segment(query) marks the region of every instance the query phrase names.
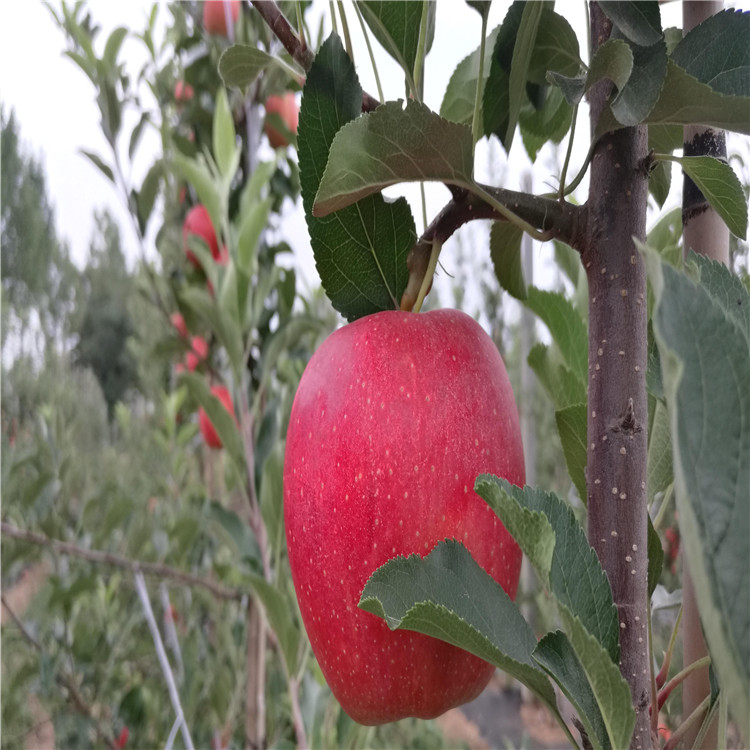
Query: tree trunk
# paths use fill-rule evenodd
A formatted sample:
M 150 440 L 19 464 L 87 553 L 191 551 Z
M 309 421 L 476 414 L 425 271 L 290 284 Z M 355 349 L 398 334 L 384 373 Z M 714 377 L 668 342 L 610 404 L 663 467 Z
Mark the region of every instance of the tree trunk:
M 725 223 L 709 205 L 701 192 L 689 177 L 684 176 L 683 191 L 683 240 L 685 254 L 691 249 L 714 259 L 725 265 L 729 265 L 729 232 Z M 683 648 L 683 663 L 685 667 L 708 655 L 708 651 L 703 634 L 691 575 L 687 558 L 683 557 L 683 611 L 682 626 Z M 685 126 L 684 131 L 684 156 L 706 155 L 727 158 L 725 132 L 702 126 Z M 683 719 L 691 715 L 710 693 L 709 671 L 707 666 L 692 673 L 683 683 Z M 696 2 L 683 2 L 683 34 L 722 9 L 723 2 L 712 0 Z M 699 748 L 707 750 L 718 746 L 718 721 L 714 719 Z M 700 727 L 700 722 L 688 731 L 685 738 L 685 747 L 693 747 Z
M 647 427 L 648 417 L 646 387 L 647 339 L 646 271 L 632 238 L 645 239 L 648 184 L 643 162 L 647 154 L 647 128 L 642 126 L 609 132 L 597 143 L 591 166 L 586 238 L 582 258 L 589 283 L 589 353 L 587 482 L 589 538 L 610 580 L 620 623 L 620 670 L 629 685 L 637 716 L 631 749 L 652 747 L 648 708 L 650 701 L 650 673 L 648 636 L 647 545 Z M 612 25 L 595 2 L 590 5 L 592 53 L 609 38 Z M 604 82 L 591 89 L 590 96 L 592 134 L 612 84 Z

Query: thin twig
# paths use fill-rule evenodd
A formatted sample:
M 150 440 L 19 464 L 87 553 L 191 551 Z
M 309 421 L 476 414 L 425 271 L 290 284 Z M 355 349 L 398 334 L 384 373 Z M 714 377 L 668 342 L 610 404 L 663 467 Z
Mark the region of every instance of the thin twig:
M 111 750 L 118 750 L 113 738 L 102 729 L 94 717 L 93 711 L 80 693 L 74 681 L 69 675 L 59 672 L 56 676 L 57 681 L 67 690 L 69 699 L 79 713 L 91 720 L 98 738 Z M 28 630 L 15 612 L 9 605 L 4 593 L 0 591 L 0 601 L 24 639 L 40 653 L 44 653 L 43 647 Z
M 16 527 L 3 521 L 0 525 L 0 531 L 3 535 L 53 549 L 58 552 L 87 560 L 94 563 L 98 563 L 164 578 L 170 579 L 186 585 L 204 588 L 219 599 L 239 601 L 250 592 L 226 587 L 208 579 L 192 575 L 176 568 L 160 563 L 136 561 L 119 555 L 81 548 L 74 544 L 50 538 L 42 534 Z
M 169 694 L 177 719 L 180 723 L 182 737 L 187 750 L 195 750 L 185 718 L 178 692 L 157 624 L 154 616 L 144 578 L 142 572 L 136 571 L 134 575 L 135 586 L 151 633 L 157 655 L 167 686 Z

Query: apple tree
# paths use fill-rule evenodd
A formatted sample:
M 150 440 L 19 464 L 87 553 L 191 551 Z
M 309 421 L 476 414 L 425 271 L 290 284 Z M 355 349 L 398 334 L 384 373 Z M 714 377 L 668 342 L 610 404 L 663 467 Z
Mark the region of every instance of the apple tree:
M 443 244 L 461 224 L 477 218 L 494 220 L 490 243 L 501 284 L 536 313 L 549 329 L 553 345 L 534 349 L 532 365 L 551 392 L 570 475 L 587 510 L 587 539 L 562 499 L 538 488 L 516 488 L 482 475 L 474 485 L 522 546 L 559 610 L 561 628 L 536 641 L 519 622 L 510 645 L 490 625 L 511 616 L 509 599 L 488 594 L 485 574 L 467 558 L 450 563 L 466 590 L 460 607 L 449 584 L 426 589 L 423 579 L 445 580 L 442 547 L 420 560 L 395 559 L 374 573 L 363 592 L 360 606 L 385 618 L 390 627 L 417 630 L 463 647 L 516 675 L 546 700 L 551 680 L 572 700 L 583 747 L 651 747 L 655 742 L 664 675 L 656 675 L 650 630 L 650 601 L 659 580 L 662 550 L 650 513 L 676 495 L 686 551 L 696 571 L 696 591 L 716 685 L 671 739 L 672 745 L 728 706 L 740 722 L 747 714 L 749 687 L 744 633 L 747 627 L 748 409 L 747 287 L 730 273 L 695 254 L 679 259 L 680 226 L 666 218 L 647 234 L 648 195 L 661 207 L 668 188 L 668 162 L 677 162 L 702 196 L 700 212 L 710 208 L 737 238 L 747 236 L 747 204 L 738 179 L 720 154 L 683 146 L 683 128 L 698 126 L 748 133 L 747 44 L 749 15 L 730 11 L 718 13 L 690 30 L 663 29 L 658 3 L 591 3 L 589 13 L 591 50 L 583 52 L 569 23 L 548 5 L 513 2 L 500 26 L 487 34 L 488 3 L 469 3 L 484 19 L 480 46 L 455 69 L 438 114 L 423 103 L 421 85 L 439 5 L 360 3 L 357 11 L 378 41 L 403 68 L 409 101 L 379 101 L 359 86 L 344 13 L 340 17 L 344 40 L 334 33 L 314 52 L 273 3 L 252 3 L 307 74 L 300 113 L 299 146 L 303 202 L 321 281 L 335 307 L 350 321 L 390 309 L 420 310 Z M 531 160 L 547 140 L 572 142 L 583 97 L 589 103 L 591 146 L 575 178 L 570 145 L 553 194 L 533 195 L 479 183 L 474 177 L 474 148 L 479 137 L 497 138 L 509 152 L 519 131 Z M 563 244 L 578 253 L 572 274 L 587 287 L 588 305 L 582 312 L 563 298 L 526 287 L 518 269 L 522 233 Z M 380 192 L 396 183 L 442 181 L 453 196 L 418 238 L 407 204 L 383 201 Z M 226 53 L 224 78 L 245 86 L 265 58 L 237 46 Z M 589 194 L 581 204 L 569 198 L 585 178 Z M 707 662 L 687 667 L 670 687 Z

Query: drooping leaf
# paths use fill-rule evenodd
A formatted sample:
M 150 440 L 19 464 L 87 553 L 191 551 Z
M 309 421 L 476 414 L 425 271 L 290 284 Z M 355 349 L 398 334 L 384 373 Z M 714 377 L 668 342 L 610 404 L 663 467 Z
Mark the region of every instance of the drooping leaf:
M 682 125 L 699 123 L 715 128 L 750 134 L 750 119 L 747 114 L 750 103 L 750 96 L 729 95 L 715 91 L 709 86 L 701 82 L 678 66 L 671 59 L 668 60 L 666 77 L 658 100 L 643 122 L 647 124 L 673 124 Z M 596 137 L 622 126 L 607 108 L 596 126 Z
M 79 152 L 91 161 L 110 181 L 114 183 L 114 175 L 111 167 L 99 156 L 95 153 L 85 150 L 79 148 Z
M 306 80 L 300 114 L 298 141 L 302 195 L 311 243 L 321 281 L 335 308 L 351 320 L 380 310 L 397 308 L 408 279 L 406 256 L 417 237 L 408 203 L 403 199 L 388 203 L 380 195 L 372 195 L 323 219 L 313 216 L 312 208 L 328 159 L 329 150 L 339 129 L 360 114 L 362 93 L 353 66 L 336 35 L 332 35 L 321 47 Z
M 147 172 L 137 196 L 137 209 L 139 226 L 142 234 L 145 234 L 147 224 L 152 212 L 164 172 L 164 164 L 162 160 L 158 159 Z
M 496 221 L 492 224 L 490 232 L 490 252 L 495 274 L 502 288 L 517 299 L 522 300 L 527 296 L 522 264 L 521 249 L 523 230 L 509 222 Z
M 407 629 L 433 636 L 464 649 L 497 666 L 526 684 L 556 713 L 554 694 L 547 677 L 530 656 L 536 646 L 536 637 L 518 609 L 501 587 L 476 563 L 463 545 L 453 539 L 440 542 L 424 559 L 416 555 L 395 558 L 374 572 L 364 587 L 359 607 L 384 618 L 391 629 Z
M 327 165 L 319 187 L 313 208 L 314 216 L 322 217 L 349 205 L 388 186 L 407 181 L 439 181 L 469 187 L 472 183 L 473 151 L 472 137 L 470 128 L 445 120 L 418 101 L 408 101 L 406 108 L 400 100 L 383 104 L 374 112 L 362 116 L 344 126 L 338 133 L 332 145 Z
M 703 194 L 708 202 L 724 221 L 732 233 L 742 240 L 747 236 L 748 208 L 742 185 L 731 166 L 725 161 L 709 156 L 686 156 L 684 157 L 671 157 L 672 161 L 679 163 L 686 175 L 690 177 Z
M 231 179 L 236 168 L 235 155 L 237 148 L 235 141 L 236 136 L 232 114 L 228 102 L 226 91 L 222 86 L 217 93 L 213 122 L 213 147 L 214 157 L 220 172 L 225 179 Z
M 689 31 L 677 45 L 671 56 L 673 62 L 687 73 L 717 92 L 732 96 L 750 97 L 750 45 L 747 41 L 750 37 L 750 13 L 727 9 L 713 15 Z
M 573 110 L 566 100 L 561 90 L 555 87 L 548 90 L 544 103 L 539 110 L 528 103 L 522 108 L 519 118 L 519 124 L 524 144 L 530 159 L 534 161 L 539 150 L 547 142 L 559 143 L 569 131 L 572 119 Z
M 480 48 L 478 47 L 457 65 L 448 83 L 440 108 L 440 115 L 450 121 L 465 125 L 471 126 L 474 110 L 474 103 L 477 87 L 477 80 L 479 73 L 479 66 Z M 484 56 L 482 93 L 489 75 L 492 56 L 500 27 L 498 26 L 487 36 Z
M 622 90 L 627 84 L 633 70 L 634 60 L 633 50 L 626 42 L 620 39 L 609 39 L 597 49 L 588 72 L 586 80 L 586 91 L 600 81 L 606 79 L 611 80 L 618 90 Z
M 613 603 L 611 587 L 595 552 L 588 541 L 570 506 L 553 493 L 530 487 L 519 488 L 500 478 L 485 474 L 476 478 L 475 490 L 490 506 L 528 556 L 537 573 L 559 605 L 561 611 L 580 621 L 582 627 L 598 641 L 616 665 L 619 653 L 619 631 L 617 610 Z M 551 526 L 553 549 L 550 558 L 546 536 L 539 533 L 545 526 L 539 522 L 532 525 L 527 520 L 539 515 Z M 533 552 L 543 542 L 543 555 Z
M 660 537 L 656 531 L 649 515 L 648 519 L 647 536 L 648 568 L 648 591 L 649 601 L 659 582 L 663 566 L 664 557 L 664 553 Z
M 747 487 L 750 474 L 750 348 L 745 327 L 727 307 L 749 308 L 750 294 L 733 280 L 731 272 L 718 264 L 692 257 L 701 270 L 708 267 L 707 284 L 696 284 L 687 276 L 660 260 L 655 251 L 642 249 L 656 300 L 653 323 L 660 354 L 672 436 L 676 498 L 685 553 L 689 558 L 704 630 L 714 666 L 736 716 L 747 716 L 750 709 L 750 570 L 746 562 L 750 559 L 750 494 Z
M 397 3 L 378 0 L 362 0 L 358 5 L 364 19 L 381 45 L 401 66 L 408 80 L 412 79 L 417 54 L 424 3 L 419 0 L 404 0 Z M 432 7 L 428 22 L 428 40 L 434 35 L 434 23 L 435 3 L 430 3 Z
M 622 1 L 603 0 L 599 5 L 607 17 L 618 27 L 625 37 L 640 46 L 647 47 L 654 45 L 663 38 L 659 8 L 657 3 L 649 2 L 640 2 L 636 0 Z
M 466 0 L 467 5 L 477 11 L 482 17 L 486 17 L 488 15 L 491 4 L 491 0 Z
M 588 337 L 586 325 L 580 314 L 562 294 L 530 287 L 525 303 L 547 326 L 565 361 L 569 368 L 583 383 L 587 383 L 588 363 Z
M 647 489 L 649 506 L 653 503 L 655 495 L 666 490 L 673 481 L 672 454 L 672 442 L 669 427 L 669 420 L 666 407 L 662 401 L 657 399 L 655 408 L 654 417 L 649 429 L 648 461 L 647 466 Z
M 554 71 L 562 75 L 573 76 L 577 74 L 582 65 L 577 35 L 566 18 L 542 4 L 543 8 L 539 21 L 533 48 L 533 53 L 529 62 L 527 77 L 527 81 L 538 84 L 545 84 L 548 71 Z
M 225 86 L 238 88 L 244 92 L 255 80 L 260 73 L 275 60 L 272 56 L 254 46 L 235 44 L 226 49 L 220 57 L 218 69 Z
M 555 416 L 558 431 L 569 475 L 582 501 L 586 504 L 587 500 L 587 492 L 585 470 L 587 463 L 587 409 L 585 403 L 578 403 L 556 411 Z
M 605 750 L 612 747 L 597 702 L 586 674 L 568 638 L 563 632 L 558 630 L 546 634 L 539 642 L 532 656 L 557 683 L 574 707 L 585 728 L 592 750 Z

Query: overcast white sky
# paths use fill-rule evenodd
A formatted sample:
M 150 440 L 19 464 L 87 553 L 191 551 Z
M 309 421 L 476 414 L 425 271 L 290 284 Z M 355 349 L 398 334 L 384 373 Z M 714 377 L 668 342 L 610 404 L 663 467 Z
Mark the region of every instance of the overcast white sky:
M 133 230 L 113 186 L 77 151 L 82 147 L 108 156 L 107 146 L 100 131 L 94 89 L 83 73 L 63 55 L 64 39 L 41 0 L 0 0 L 0 98 L 5 107 L 15 109 L 24 143 L 45 164 L 49 191 L 54 205 L 60 234 L 69 241 L 74 260 L 84 264 L 93 228 L 93 209 L 109 207 L 120 220 L 124 242 L 132 258 L 136 254 Z M 425 100 L 429 107 L 438 110 L 450 75 L 458 62 L 479 44 L 480 17 L 461 0 L 438 0 L 436 39 L 426 67 Z M 97 41 L 102 45 L 111 30 L 120 25 L 137 30 L 142 29 L 152 5 L 148 0 L 89 0 L 89 6 L 104 32 Z M 528 161 L 518 138 L 510 166 L 497 144 L 491 151 L 497 170 L 505 173 L 505 187 L 517 188 Z M 303 218 L 295 211 L 283 224 L 292 237 L 292 245 L 303 253 L 301 261 L 311 281 L 315 277 Z M 354 38 L 357 67 L 364 89 L 377 93 L 370 65 L 353 12 L 349 6 L 349 19 Z M 403 96 L 403 78 L 394 62 L 383 53 L 378 62 L 387 100 Z M 558 12 L 565 12 L 574 29 L 583 29 L 584 2 L 568 0 L 557 5 Z M 428 194 L 428 219 L 432 218 L 449 196 L 443 186 L 437 186 Z M 143 58 L 139 41 L 127 39 L 120 57 L 132 62 L 132 71 Z M 681 25 L 679 2 L 661 5 L 664 26 Z M 488 29 L 501 22 L 509 3 L 505 0 L 494 0 Z M 486 181 L 487 150 L 482 148 L 477 151 L 477 174 Z M 546 161 L 540 156 L 535 172 L 536 190 L 542 190 L 550 176 L 538 167 Z M 153 160 L 146 145 L 135 171 L 136 178 Z M 422 226 L 420 205 L 413 206 L 418 232 Z M 328 12 L 328 3 L 317 0 L 317 12 Z M 450 268 L 449 247 L 443 261 Z M 750 7 L 750 0 L 736 4 L 743 8 Z M 587 128 L 580 128 L 583 142 Z

